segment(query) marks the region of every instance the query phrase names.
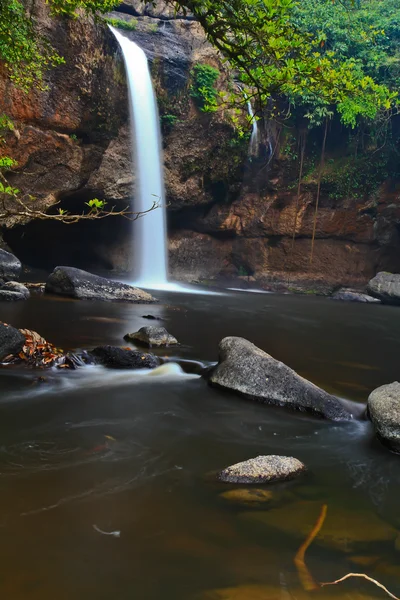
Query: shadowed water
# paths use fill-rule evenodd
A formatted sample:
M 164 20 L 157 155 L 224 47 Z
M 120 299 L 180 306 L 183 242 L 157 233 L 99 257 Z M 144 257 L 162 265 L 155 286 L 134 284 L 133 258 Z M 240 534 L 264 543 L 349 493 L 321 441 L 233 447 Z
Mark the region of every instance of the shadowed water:
M 293 562 L 294 554 L 318 516 L 320 505 L 328 504 L 326 536 L 316 540 L 307 553 L 309 567 L 316 581 L 330 581 L 350 571 L 366 571 L 399 595 L 400 566 L 395 541 L 400 523 L 397 498 L 400 488 L 400 458 L 386 451 L 374 439 L 369 421 L 333 424 L 260 405 L 211 388 L 197 375 L 134 373 L 90 367 L 72 373 L 47 371 L 45 383 L 35 381 L 39 373 L 13 367 L 0 369 L 0 520 L 1 596 L 15 600 L 86 599 L 119 599 L 180 600 L 198 598 L 213 588 L 238 588 L 212 597 L 239 600 L 304 597 Z M 217 359 L 217 342 L 226 335 L 243 335 L 328 390 L 353 401 L 364 402 L 374 387 L 397 379 L 400 344 L 400 311 L 396 308 L 335 303 L 321 298 L 232 293 L 220 296 L 164 295 L 159 305 L 146 306 L 34 298 L 24 303 L 1 305 L 1 319 L 14 325 L 35 329 L 59 347 L 87 348 L 106 343 L 124 345 L 123 334 L 155 322 L 141 318 L 150 313 L 166 320 L 161 323 L 181 341 L 181 347 L 159 351 L 159 355 L 208 363 Z M 276 499 L 272 509 L 230 503 L 219 494 L 232 488 L 216 483 L 212 473 L 228 464 L 267 453 L 294 455 L 305 462 L 310 472 L 300 480 L 272 487 Z M 352 582 L 318 592 L 317 597 L 361 598 L 354 589 L 377 598 L 384 595 L 375 588 Z M 337 539 L 328 539 L 331 529 L 338 531 Z

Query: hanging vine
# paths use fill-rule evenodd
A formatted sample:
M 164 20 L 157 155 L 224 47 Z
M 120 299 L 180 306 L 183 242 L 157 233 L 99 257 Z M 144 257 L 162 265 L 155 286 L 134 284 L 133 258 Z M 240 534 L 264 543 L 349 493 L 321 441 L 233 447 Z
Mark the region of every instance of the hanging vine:
M 325 151 L 327 135 L 328 127 L 328 117 L 326 117 L 325 124 L 323 142 L 321 152 L 320 164 L 319 167 L 317 185 L 317 193 L 315 209 L 314 213 L 313 226 L 312 238 L 311 242 L 310 265 L 311 265 L 313 261 L 314 249 L 316 230 L 318 211 L 320 195 L 322 175 L 324 165 L 325 155 Z

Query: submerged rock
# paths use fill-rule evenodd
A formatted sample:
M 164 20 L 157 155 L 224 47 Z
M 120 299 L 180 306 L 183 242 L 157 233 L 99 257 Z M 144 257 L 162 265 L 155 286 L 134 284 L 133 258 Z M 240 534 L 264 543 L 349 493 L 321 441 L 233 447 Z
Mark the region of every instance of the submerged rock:
M 22 267 L 21 263 L 17 257 L 10 253 L 0 248 L 0 279 L 6 281 L 19 279 Z
M 370 280 L 367 286 L 367 292 L 376 298 L 380 299 L 385 304 L 389 304 L 400 305 L 400 274 L 393 274 L 385 272 L 379 272 L 374 278 Z
M 218 479 L 223 482 L 232 483 L 242 483 L 247 484 L 258 483 L 262 483 L 287 480 L 295 477 L 306 470 L 305 465 L 296 458 L 283 456 L 270 455 L 268 456 L 261 456 L 227 467 L 218 474 Z
M 15 281 L 11 281 L 4 283 L 1 287 L 1 292 L 6 291 L 10 291 L 19 294 L 24 299 L 26 299 L 30 297 L 30 292 L 28 288 L 23 284 Z
M 48 278 L 45 289 L 46 292 L 84 300 L 117 301 L 124 302 L 147 303 L 154 302 L 157 300 L 146 292 L 138 288 L 129 285 L 95 275 L 80 269 L 64 266 L 60 266 L 55 268 Z
M 355 291 L 350 289 L 343 288 L 340 289 L 331 296 L 332 300 L 352 302 L 369 303 L 374 303 L 376 304 L 381 302 L 380 299 L 374 297 L 367 294 Z
M 393 542 L 393 547 L 398 534 L 396 529 L 381 519 L 372 511 L 364 509 L 358 505 L 350 506 L 340 506 L 333 503 L 328 505 L 326 516 L 322 527 L 313 543 L 319 545 L 346 553 L 362 552 L 365 546 L 368 550 L 373 543 L 385 542 Z M 301 501 L 263 511 L 247 511 L 239 516 L 248 523 L 253 523 L 258 532 L 262 525 L 269 529 L 277 530 L 296 539 L 300 542 L 306 539 L 321 513 L 321 500 L 316 501 Z
M 25 343 L 25 336 L 17 329 L 9 325 L 3 324 L 5 323 L 0 323 L 0 361 L 4 360 L 4 359 L 10 355 L 15 355 L 22 351 L 22 349 Z
M 134 350 L 130 350 L 113 346 L 101 346 L 93 349 L 91 353 L 95 358 L 97 362 L 105 366 L 113 368 L 130 368 L 134 369 L 147 368 L 154 368 L 160 365 L 160 360 L 152 354 L 144 353 Z
M 237 337 L 226 337 L 219 344 L 219 363 L 212 371 L 208 378 L 210 384 L 234 391 L 248 398 L 257 400 L 269 404 L 288 407 L 292 409 L 309 412 L 318 416 L 334 420 L 350 420 L 352 416 L 339 400 L 297 374 L 294 370 L 274 358 L 245 339 Z
M 8 302 L 25 300 L 26 298 L 24 295 L 16 291 L 7 290 L 3 289 L 0 289 L 0 302 L 2 301 L 6 301 Z
M 177 345 L 178 343 L 177 339 L 169 333 L 164 327 L 150 326 L 139 328 L 139 331 L 133 333 L 129 333 L 124 336 L 125 340 L 136 342 L 148 347 L 157 346 L 162 346 Z
M 232 503 L 247 506 L 258 506 L 271 503 L 275 497 L 273 491 L 256 488 L 256 489 L 239 488 L 227 491 L 220 494 L 220 497 Z
M 367 406 L 369 416 L 373 424 L 378 439 L 392 450 L 400 453 L 400 382 L 395 382 L 390 384 L 381 386 L 373 391 L 369 396 Z

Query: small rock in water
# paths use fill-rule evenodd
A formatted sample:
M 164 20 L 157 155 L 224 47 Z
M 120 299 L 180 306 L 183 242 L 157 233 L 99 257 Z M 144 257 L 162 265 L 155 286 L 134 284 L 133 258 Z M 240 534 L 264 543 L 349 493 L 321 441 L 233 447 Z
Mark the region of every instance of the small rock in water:
M 15 355 L 22 351 L 22 349 L 25 343 L 25 336 L 17 329 L 9 325 L 0 322 L 0 361 L 10 355 Z
M 142 318 L 150 320 L 158 320 L 163 321 L 164 319 L 162 317 L 156 316 L 149 314 L 147 315 L 142 315 Z
M 160 365 L 160 360 L 154 355 L 134 350 L 130 350 L 113 346 L 101 346 L 93 349 L 90 353 L 96 358 L 96 362 L 108 367 L 115 368 L 130 368 L 134 369 L 147 368 L 154 368 Z
M 269 503 L 274 499 L 274 494 L 270 490 L 258 489 L 259 488 L 253 489 L 241 488 L 239 489 L 231 490 L 221 493 L 220 496 L 221 497 L 228 501 L 236 504 L 253 505 L 260 505 L 264 504 Z
M 226 468 L 218 474 L 218 479 L 223 482 L 232 483 L 243 483 L 247 484 L 258 483 L 264 483 L 291 479 L 295 477 L 306 470 L 305 465 L 296 458 L 283 456 L 271 455 L 267 456 L 260 456 L 234 465 Z
M 125 340 L 136 342 L 149 347 L 156 346 L 162 346 L 177 345 L 178 343 L 177 339 L 173 336 L 163 327 L 147 326 L 139 329 L 139 331 L 133 333 L 129 333 L 124 336 Z
M 390 384 L 381 386 L 373 391 L 368 398 L 367 407 L 368 413 L 374 427 L 378 439 L 385 445 L 395 452 L 400 453 L 400 382 L 395 382 Z
M 22 267 L 21 263 L 17 257 L 10 253 L 0 248 L 0 278 L 6 281 L 12 280 L 19 279 Z

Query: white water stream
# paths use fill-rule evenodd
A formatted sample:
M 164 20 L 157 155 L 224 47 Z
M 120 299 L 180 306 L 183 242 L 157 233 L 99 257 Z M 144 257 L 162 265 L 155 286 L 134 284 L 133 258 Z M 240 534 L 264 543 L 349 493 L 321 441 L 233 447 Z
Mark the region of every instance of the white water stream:
M 134 281 L 136 286 L 153 289 L 167 288 L 173 285 L 168 282 L 166 214 L 160 128 L 158 110 L 146 55 L 138 45 L 121 34 L 115 28 L 110 27 L 122 50 L 128 82 L 131 122 L 131 136 L 136 173 L 134 210 L 138 212 L 151 211 L 133 223 Z M 159 207 L 150 211 L 155 202 Z
M 252 130 L 249 147 L 249 156 L 258 156 L 259 144 L 259 133 L 257 120 L 254 117 L 254 113 L 252 105 L 250 99 L 247 103 L 248 111 L 249 115 L 252 120 Z

